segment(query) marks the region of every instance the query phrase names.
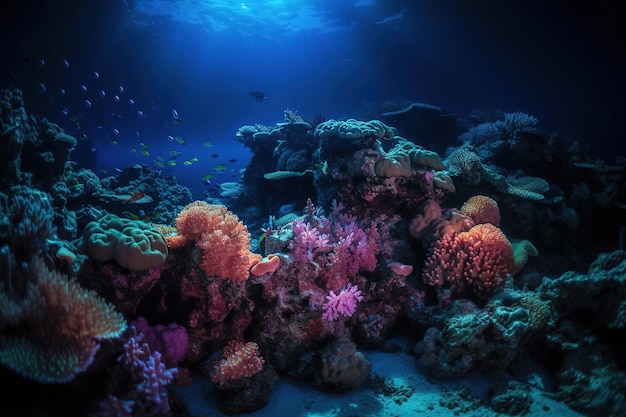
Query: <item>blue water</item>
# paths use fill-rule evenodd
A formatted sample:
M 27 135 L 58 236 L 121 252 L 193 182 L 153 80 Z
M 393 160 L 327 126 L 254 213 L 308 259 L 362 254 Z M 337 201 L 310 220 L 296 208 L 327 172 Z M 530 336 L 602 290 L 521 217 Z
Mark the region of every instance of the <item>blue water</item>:
M 234 138 L 238 127 L 259 123 L 271 126 L 283 120 L 283 111 L 289 108 L 310 119 L 320 112 L 327 119 L 361 118 L 373 104 L 400 98 L 437 105 L 463 119 L 473 110 L 498 109 L 507 112 L 521 111 L 539 118 L 541 128 L 590 145 L 607 158 L 623 152 L 620 136 L 626 91 L 624 50 L 615 37 L 616 18 L 597 22 L 612 15 L 597 8 L 577 9 L 557 1 L 524 2 L 425 0 L 358 0 L 188 1 L 99 1 L 46 1 L 4 2 L 0 29 L 3 76 L 0 87 L 18 87 L 24 90 L 27 111 L 38 118 L 47 118 L 81 140 L 71 156 L 81 165 L 108 176 L 131 163 L 147 163 L 175 176 L 199 198 L 207 187 L 202 178 L 206 173 L 216 174 L 215 182 L 237 181 L 251 154 Z M 260 89 L 269 98 L 258 103 L 248 93 Z M 213 170 L 219 163 L 228 166 L 224 172 Z M 171 139 L 184 137 L 185 145 Z

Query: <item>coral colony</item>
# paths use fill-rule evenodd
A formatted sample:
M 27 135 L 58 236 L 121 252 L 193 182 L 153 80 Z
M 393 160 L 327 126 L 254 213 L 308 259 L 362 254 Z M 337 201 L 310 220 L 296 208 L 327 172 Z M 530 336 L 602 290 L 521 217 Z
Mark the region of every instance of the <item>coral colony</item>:
M 442 381 L 481 371 L 504 369 L 527 356 L 549 365 L 557 385 L 554 395 L 573 408 L 589 415 L 610 415 L 624 406 L 624 371 L 610 346 L 625 348 L 612 334 L 624 334 L 626 254 L 618 249 L 620 220 L 626 213 L 626 159 L 608 166 L 577 143 L 567 148 L 558 136 L 538 131 L 536 118 L 522 113 L 502 114 L 499 119 L 462 126 L 449 116 L 418 103 L 371 120 L 308 120 L 289 110 L 276 126 L 243 125 L 234 136 L 254 153 L 240 182 L 224 183 L 218 197 L 195 201 L 189 190 L 146 165 L 132 165 L 104 179 L 69 159 L 77 140 L 52 123 L 27 116 L 20 90 L 0 91 L 0 269 L 0 371 L 13 390 L 43 398 L 48 415 L 138 416 L 143 415 L 186 415 L 185 407 L 170 386 L 189 387 L 203 378 L 213 384 L 221 412 L 236 414 L 262 409 L 279 379 L 296 378 L 324 391 L 340 393 L 387 383 L 374 375 L 365 349 L 384 348 L 392 336 L 409 338 L 417 366 Z M 423 147 L 416 132 L 394 128 L 412 118 L 457 132 L 455 140 L 432 151 Z M 495 412 L 530 409 L 529 395 L 509 395 L 490 402 Z M 41 405 L 15 401 L 8 395 L 7 415 L 43 415 Z M 604 402 L 592 402 L 602 386 Z M 133 216 L 133 207 L 140 207 L 145 216 Z

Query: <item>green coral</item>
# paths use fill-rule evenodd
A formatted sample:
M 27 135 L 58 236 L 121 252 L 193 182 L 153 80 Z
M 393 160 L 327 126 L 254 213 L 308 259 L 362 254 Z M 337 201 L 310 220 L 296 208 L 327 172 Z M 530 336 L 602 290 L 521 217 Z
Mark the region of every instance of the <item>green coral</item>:
M 122 267 L 132 270 L 145 270 L 160 266 L 164 263 L 168 253 L 168 247 L 162 234 L 147 223 L 142 221 L 121 218 L 113 214 L 108 214 L 98 221 L 92 221 L 86 227 L 78 247 L 79 253 L 86 254 L 92 259 L 102 262 L 114 260 Z

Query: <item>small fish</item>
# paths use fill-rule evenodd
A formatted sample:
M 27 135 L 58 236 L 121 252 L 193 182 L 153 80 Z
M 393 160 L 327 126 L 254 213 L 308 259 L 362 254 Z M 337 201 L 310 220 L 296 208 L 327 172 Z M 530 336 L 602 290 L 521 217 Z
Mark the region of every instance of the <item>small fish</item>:
M 65 58 L 62 62 L 64 70 L 65 69 L 69 69 L 70 64 L 68 60 L 66 59 Z
M 100 78 L 100 74 L 96 71 L 95 72 L 94 70 L 93 75 L 96 80 Z
M 165 167 L 165 165 L 163 161 L 158 160 L 154 162 L 154 164 L 161 168 Z
M 133 99 L 129 99 L 128 102 L 129 105 L 134 106 L 135 102 Z
M 176 142 L 182 145 L 185 145 L 186 143 L 185 139 L 184 138 L 180 136 L 176 136 L 175 139 Z
M 228 162 L 233 163 L 234 163 L 238 160 L 234 158 L 230 159 L 229 158 Z
M 199 161 L 197 157 L 193 157 L 191 160 L 191 162 L 195 162 L 194 163 Z
M 169 152 L 169 155 L 175 157 L 180 155 L 181 154 L 177 151 L 173 150 Z
M 185 160 L 183 164 L 186 166 L 188 166 L 192 165 L 192 162 L 188 160 L 186 162 Z
M 210 156 L 213 158 L 218 158 L 219 156 L 219 155 L 215 153 Z
M 259 102 L 263 102 L 267 100 L 268 98 L 263 91 L 252 91 L 248 94 L 256 101 Z
M 150 155 L 149 151 L 145 150 L 147 149 L 142 149 L 140 152 L 141 154 L 145 156 L 149 156 Z
M 168 163 L 169 166 L 173 167 L 177 165 L 176 161 L 174 160 L 169 160 Z
M 213 146 L 212 142 L 208 141 L 204 141 L 206 142 L 203 142 L 203 146 L 206 147 L 211 147 Z
M 91 108 L 92 106 L 92 104 L 90 100 L 86 99 L 84 102 L 85 107 L 87 108 Z
M 106 92 L 104 90 L 100 90 L 99 94 L 102 99 L 104 99 L 106 96 Z
M 220 164 L 214 167 L 215 172 L 216 171 L 224 171 L 228 168 L 223 164 Z
M 214 174 L 207 174 L 202 177 L 202 178 L 204 181 L 208 181 L 216 177 L 215 176 Z
M 113 145 L 117 145 L 119 143 L 117 141 L 113 140 L 109 142 L 111 143 L 109 144 Z
M 172 119 L 175 124 L 182 122 L 182 120 L 179 115 L 176 109 L 172 108 Z
M 128 211 L 123 211 L 122 214 L 125 217 L 132 220 L 141 220 L 140 216 L 136 214 L 132 213 Z
M 146 194 L 142 192 L 136 192 L 128 198 L 122 201 L 122 204 L 127 204 L 138 200 L 144 197 Z

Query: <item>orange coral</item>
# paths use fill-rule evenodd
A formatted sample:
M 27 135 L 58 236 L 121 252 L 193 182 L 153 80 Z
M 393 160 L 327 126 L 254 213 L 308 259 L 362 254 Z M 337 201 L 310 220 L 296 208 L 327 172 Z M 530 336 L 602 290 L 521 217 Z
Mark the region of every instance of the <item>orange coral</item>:
M 469 287 L 477 295 L 481 296 L 486 295 L 499 286 L 506 274 L 514 271 L 515 265 L 512 247 L 505 235 L 494 225 L 488 223 L 475 226 L 468 231 L 456 234 L 452 237 L 448 236 L 443 237 L 431 246 L 428 257 L 424 263 L 423 276 L 425 282 L 432 286 L 442 286 L 448 283 L 454 292 L 460 293 Z
M 250 252 L 250 235 L 247 228 L 234 213 L 230 212 L 224 205 L 214 205 L 201 201 L 196 201 L 186 206 L 179 214 L 176 220 L 177 235 L 170 237 L 168 241 L 170 245 L 182 246 L 186 241 L 195 241 L 197 246 L 203 250 L 201 266 L 207 275 L 222 277 L 237 282 L 242 282 L 248 279 L 250 266 L 261 257 Z
M 24 298 L 0 290 L 0 363 L 27 378 L 43 383 L 60 383 L 67 382 L 86 369 L 91 363 L 102 339 L 118 337 L 127 327 L 124 317 L 95 292 L 84 289 L 75 281 L 56 271 L 48 271 L 42 260 L 35 258 L 29 263 L 26 277 L 29 281 Z
M 469 198 L 461 207 L 460 212 L 465 215 L 471 217 L 475 224 L 480 224 L 489 223 L 499 227 L 501 216 L 497 202 L 492 198 L 482 195 L 477 195 Z
M 223 357 L 215 366 L 211 378 L 212 382 L 217 383 L 223 383 L 225 382 L 253 376 L 263 370 L 264 360 L 260 355 L 257 344 L 253 342 L 244 343 L 237 341 L 229 341 L 223 352 Z
M 273 273 L 278 267 L 280 263 L 280 257 L 275 254 L 269 254 L 266 258 L 262 258 L 255 262 L 250 270 L 253 275 L 258 276 L 263 275 L 267 273 Z

